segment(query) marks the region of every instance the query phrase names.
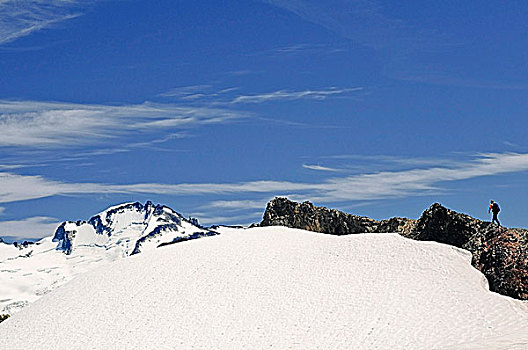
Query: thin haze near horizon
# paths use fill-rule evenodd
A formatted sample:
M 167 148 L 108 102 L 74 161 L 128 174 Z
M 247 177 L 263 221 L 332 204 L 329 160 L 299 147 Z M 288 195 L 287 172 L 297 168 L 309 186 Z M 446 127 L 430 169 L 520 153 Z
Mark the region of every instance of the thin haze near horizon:
M 38 238 L 51 235 L 60 221 L 85 219 L 117 203 L 152 200 L 199 219 L 202 224 L 246 224 L 260 221 L 267 201 L 280 195 L 379 219 L 394 216 L 418 217 L 433 201 L 488 221 L 487 206 L 491 198 L 502 204 L 501 220 L 506 226 L 526 227 L 528 152 L 525 133 L 528 128 L 526 92 L 528 88 L 527 27 L 528 4 L 485 1 L 471 3 L 359 0 L 163 1 L 17 1 L 0 1 L 0 237 L 15 239 Z

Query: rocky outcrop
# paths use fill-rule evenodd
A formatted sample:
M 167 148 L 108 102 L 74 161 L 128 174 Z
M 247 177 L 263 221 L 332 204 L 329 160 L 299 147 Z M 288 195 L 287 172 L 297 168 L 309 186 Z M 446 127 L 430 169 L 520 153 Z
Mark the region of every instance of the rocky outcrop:
M 300 203 L 292 202 L 285 198 L 276 198 L 268 203 L 263 219 L 259 226 L 267 226 L 278 225 L 337 235 L 379 232 L 396 232 L 408 238 L 426 241 L 435 241 L 451 245 L 468 250 L 472 253 L 472 264 L 486 276 L 489 282 L 490 290 L 519 299 L 528 300 L 528 230 L 499 227 L 464 214 L 450 210 L 437 203 L 424 211 L 418 220 L 397 217 L 381 221 L 377 221 L 366 217 L 358 216 L 323 207 L 317 207 L 308 202 Z
M 342 235 L 358 233 L 383 232 L 401 232 L 414 226 L 415 220 L 403 218 L 394 218 L 381 221 L 377 221 L 367 217 L 352 215 L 334 209 L 330 209 L 323 207 L 317 207 L 309 202 L 297 203 L 281 197 L 278 197 L 268 203 L 260 226 L 283 226 L 336 235 Z
M 463 248 L 472 244 L 469 243 L 478 238 L 481 233 L 486 231 L 492 225 L 488 222 L 484 222 L 473 218 L 465 214 L 455 212 L 444 207 L 438 203 L 434 203 L 431 207 L 424 211 L 418 220 L 413 230 L 404 233 L 405 236 L 411 238 L 419 240 L 431 240 Z
M 522 229 L 513 229 L 497 226 L 448 209 L 439 204 L 435 203 L 423 213 L 416 225 L 415 229 L 405 235 L 412 239 L 437 241 L 465 249 L 473 254 L 472 264 L 486 276 L 489 282 L 490 290 L 519 299 L 528 300 L 528 230 Z

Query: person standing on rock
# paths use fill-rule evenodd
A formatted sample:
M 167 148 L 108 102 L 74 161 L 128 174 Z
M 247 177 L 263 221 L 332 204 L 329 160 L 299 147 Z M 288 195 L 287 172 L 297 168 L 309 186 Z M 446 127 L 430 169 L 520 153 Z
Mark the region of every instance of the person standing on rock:
M 498 204 L 492 200 L 491 199 L 489 208 L 488 213 L 493 212 L 492 225 L 495 221 L 499 227 L 500 225 L 500 223 L 497 216 L 500 211 L 500 208 Z

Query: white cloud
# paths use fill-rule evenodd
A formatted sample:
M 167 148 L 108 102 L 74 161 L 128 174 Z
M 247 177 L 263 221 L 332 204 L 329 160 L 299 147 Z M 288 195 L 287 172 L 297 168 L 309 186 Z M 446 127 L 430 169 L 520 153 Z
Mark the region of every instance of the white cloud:
M 181 87 L 173 89 L 158 95 L 161 97 L 173 97 L 178 99 L 187 103 L 205 103 L 211 106 L 221 106 L 241 104 L 252 104 L 269 102 L 274 101 L 291 101 L 303 99 L 322 100 L 332 97 L 349 94 L 363 90 L 363 87 L 345 88 L 330 87 L 325 89 L 310 89 L 298 91 L 286 90 L 279 90 L 270 92 L 233 96 L 234 91 L 240 90 L 240 88 L 234 87 L 225 88 L 217 91 L 213 90 L 211 85 L 192 85 L 194 86 Z
M 212 88 L 212 86 L 207 84 L 203 84 L 201 85 L 195 85 L 179 87 L 173 88 L 165 92 L 159 94 L 158 96 L 165 97 L 183 97 L 200 93 L 205 90 L 208 90 Z
M 337 169 L 322 166 L 318 165 L 313 165 L 303 164 L 302 167 L 308 169 L 320 171 L 322 171 L 337 172 L 341 170 Z
M 499 154 L 494 153 L 480 155 L 472 161 L 465 163 L 461 163 L 453 167 L 436 167 L 421 169 L 414 169 L 402 171 L 380 172 L 376 173 L 356 175 L 343 178 L 333 178 L 326 183 L 320 197 L 322 200 L 333 201 L 344 201 L 352 198 L 359 200 L 381 199 L 391 197 L 403 197 L 441 190 L 441 184 L 445 182 L 465 180 L 478 177 L 525 171 L 528 171 L 528 154 L 508 153 Z
M 239 210 L 254 209 L 264 208 L 269 199 L 263 199 L 261 200 L 235 200 L 225 201 L 227 200 L 214 201 L 208 204 L 205 208 L 210 209 L 210 208 L 217 209 L 221 209 L 225 211 L 229 211 L 233 210 L 235 211 Z
M 57 195 L 63 195 L 76 193 L 80 194 L 82 193 L 99 192 L 104 189 L 99 185 L 93 184 L 70 184 L 46 179 L 40 176 L 31 176 L 8 173 L 4 172 L 0 174 L 0 203 L 5 203 L 31 199 L 42 198 Z
M 428 157 L 403 157 L 384 155 L 372 155 L 342 154 L 340 155 L 335 155 L 320 157 L 323 159 L 352 160 L 356 162 L 367 162 L 370 164 L 375 163 L 379 163 L 380 165 L 387 166 L 387 164 L 391 164 L 408 167 L 413 166 L 456 166 L 460 164 L 460 160 Z
M 105 139 L 109 140 L 130 133 L 145 132 L 162 129 L 187 128 L 192 126 L 225 122 L 231 120 L 243 117 L 242 113 L 235 111 L 216 108 L 184 107 L 171 104 L 158 104 L 146 102 L 138 105 L 123 105 L 119 106 L 27 101 L 0 101 L 0 146 L 50 146 L 86 144 L 98 140 Z
M 0 170 L 8 170 L 20 168 L 24 167 L 22 165 L 6 164 L 0 164 Z
M 48 28 L 81 15 L 79 11 L 81 7 L 96 1 L 68 0 L 5 0 L 0 2 L 0 45 L 10 42 L 46 28 Z
M 260 103 L 272 101 L 310 99 L 322 100 L 335 95 L 341 95 L 347 93 L 364 90 L 361 86 L 354 88 L 350 88 L 342 89 L 332 88 L 320 90 L 313 90 L 295 91 L 281 90 L 268 93 L 249 95 L 242 95 L 235 98 L 231 101 L 232 104 L 245 103 Z
M 287 181 L 256 181 L 235 183 L 167 184 L 148 183 L 130 184 L 68 183 L 50 180 L 37 176 L 28 176 L 9 173 L 0 173 L 0 203 L 12 202 L 58 195 L 107 194 L 115 193 L 130 194 L 136 193 L 170 195 L 235 194 L 251 194 L 287 195 L 297 198 L 303 198 L 325 202 L 369 200 L 420 195 L 442 190 L 442 183 L 465 180 L 483 176 L 528 171 L 528 154 L 510 153 L 482 154 L 472 161 L 458 164 L 452 167 L 436 167 L 398 171 L 388 171 L 341 177 L 332 177 L 317 183 L 299 183 Z
M 241 88 L 235 87 L 231 87 L 223 88 L 217 91 L 213 89 L 212 85 L 202 84 L 204 85 L 196 85 L 179 87 L 171 89 L 158 95 L 158 96 L 163 97 L 171 97 L 176 98 L 190 102 L 198 100 L 211 99 L 222 97 L 224 95 L 240 89 Z
M 11 237 L 15 239 L 36 239 L 52 235 L 60 223 L 54 218 L 37 216 L 39 217 L 31 217 L 20 220 L 6 221 L 0 221 L 0 237 Z

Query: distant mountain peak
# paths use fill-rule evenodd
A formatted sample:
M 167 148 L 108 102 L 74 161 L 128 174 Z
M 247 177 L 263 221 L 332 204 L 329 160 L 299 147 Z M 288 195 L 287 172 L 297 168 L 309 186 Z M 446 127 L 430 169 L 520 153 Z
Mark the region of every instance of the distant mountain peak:
M 113 206 L 95 215 L 88 220 L 66 221 L 59 225 L 53 236 L 48 236 L 33 244 L 26 242 L 22 244 L 0 244 L 0 282 L 10 280 L 8 285 L 0 283 L 0 313 L 12 314 L 80 274 L 93 269 L 103 263 L 112 262 L 131 255 L 179 242 L 219 234 L 215 231 L 201 226 L 195 218 L 187 219 L 169 207 L 148 201 L 144 204 L 137 202 L 125 203 Z
M 196 238 L 217 234 L 216 232 L 206 229 L 198 224 L 196 219 L 187 219 L 169 207 L 148 201 L 144 204 L 137 202 L 125 203 L 110 207 L 104 211 L 91 217 L 88 221 L 65 221 L 57 229 L 53 237 L 53 242 L 58 242 L 57 249 L 69 255 L 76 246 L 98 246 L 109 249 L 119 245 L 123 250 L 123 255 L 127 256 L 138 253 L 143 249 L 165 245 L 185 239 Z

